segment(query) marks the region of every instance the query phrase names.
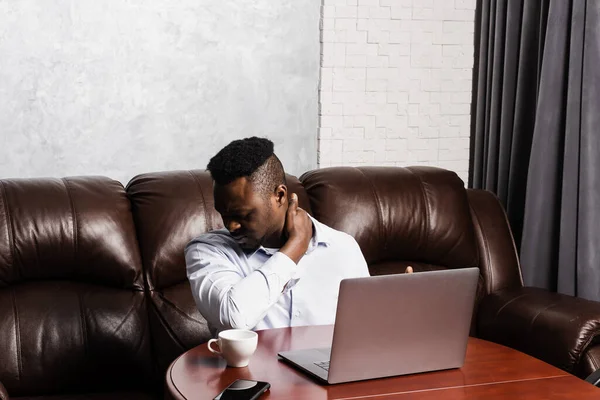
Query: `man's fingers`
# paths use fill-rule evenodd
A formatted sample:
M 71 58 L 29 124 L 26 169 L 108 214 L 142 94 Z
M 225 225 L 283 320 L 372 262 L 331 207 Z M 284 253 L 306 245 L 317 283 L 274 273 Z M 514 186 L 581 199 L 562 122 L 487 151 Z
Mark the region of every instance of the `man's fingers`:
M 405 271 L 405 273 L 413 273 L 413 268 L 410 266 L 408 266 Z
M 290 209 L 291 207 L 293 212 L 294 211 L 298 208 L 298 198 L 296 194 L 294 193 L 292 193 L 290 197 L 289 205 Z

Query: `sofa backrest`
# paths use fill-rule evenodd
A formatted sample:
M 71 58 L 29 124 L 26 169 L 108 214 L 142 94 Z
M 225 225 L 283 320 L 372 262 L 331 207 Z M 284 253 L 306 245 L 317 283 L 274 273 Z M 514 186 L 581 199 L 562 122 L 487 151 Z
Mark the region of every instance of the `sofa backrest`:
M 98 177 L 48 179 L 0 180 L 0 352 L 0 379 L 13 396 L 147 387 L 161 381 L 168 364 L 184 351 L 209 339 L 210 333 L 193 300 L 185 270 L 184 247 L 190 240 L 207 231 L 222 227 L 221 218 L 214 208 L 211 177 L 204 171 L 175 171 L 140 175 L 129 183 L 126 190 L 116 181 Z M 353 235 L 361 247 L 373 275 L 403 272 L 407 264 L 422 270 L 479 266 L 481 271 L 480 294 L 521 285 L 520 269 L 505 214 L 496 198 L 488 192 L 467 190 L 454 172 L 433 168 L 344 167 L 309 171 L 299 179 L 287 175 L 289 190 L 298 194 L 301 207 L 326 224 Z
M 402 273 L 410 264 L 416 272 L 452 268 L 479 267 L 480 273 L 474 317 L 477 311 L 477 305 L 484 295 L 496 290 L 523 285 L 517 255 L 506 216 L 498 200 L 489 192 L 466 190 L 462 181 L 454 172 L 434 167 L 391 168 L 387 167 L 338 167 L 310 171 L 301 176 L 301 180 L 309 196 L 312 210 L 317 219 L 334 228 L 348 233 L 356 239 L 368 263 L 371 275 Z M 475 316 L 471 328 L 471 335 L 477 335 Z
M 207 171 L 188 171 L 160 172 L 140 175 L 134 178 L 127 186 L 127 192 L 130 199 L 149 291 L 150 311 L 149 317 L 160 371 L 165 370 L 173 359 L 189 348 L 206 341 L 211 337 L 206 321 L 198 311 L 192 297 L 185 270 L 184 248 L 190 240 L 208 231 L 224 227 L 221 218 L 214 208 L 211 177 Z M 287 175 L 288 190 L 298 193 L 300 206 L 310 211 L 307 195 L 297 178 Z
M 479 265 L 478 250 L 465 189 L 462 182 L 455 173 L 442 169 L 427 167 L 397 168 L 375 167 L 336 167 L 307 172 L 300 178 L 309 196 L 312 209 L 317 219 L 334 228 L 350 234 L 357 240 L 373 275 L 403 272 L 407 265 L 412 265 L 417 270 L 472 267 Z
M 138 387 L 149 377 L 151 365 L 150 344 L 142 269 L 129 202 L 121 184 L 108 178 L 87 177 L 83 178 L 0 180 L 0 379 L 11 395 L 46 395 L 56 393 Z
M 519 270 L 515 252 L 490 257 L 488 239 L 480 233 L 485 230 L 498 232 L 494 240 L 501 244 L 500 250 L 505 251 L 512 238 L 501 208 L 495 199 L 497 210 L 491 219 L 482 219 L 480 224 L 473 224 L 471 204 L 463 183 L 454 172 L 430 167 L 394 168 L 384 167 L 338 167 L 306 172 L 300 180 L 288 175 L 289 190 L 298 194 L 301 206 L 322 222 L 354 236 L 363 251 L 372 275 L 404 272 L 406 265 L 412 265 L 416 271 L 483 266 L 478 297 L 498 286 L 494 281 L 506 286 L 518 284 Z M 149 291 L 151 329 L 160 368 L 164 370 L 172 360 L 184 351 L 209 339 L 210 335 L 206 322 L 195 306 L 185 272 L 184 247 L 193 238 L 207 231 L 222 227 L 221 218 L 214 208 L 211 179 L 208 172 L 196 170 L 144 174 L 133 179 L 126 187 L 130 199 Z M 510 278 L 498 280 L 493 268 L 511 268 L 515 270 L 501 274 Z M 490 259 L 499 261 L 492 264 Z

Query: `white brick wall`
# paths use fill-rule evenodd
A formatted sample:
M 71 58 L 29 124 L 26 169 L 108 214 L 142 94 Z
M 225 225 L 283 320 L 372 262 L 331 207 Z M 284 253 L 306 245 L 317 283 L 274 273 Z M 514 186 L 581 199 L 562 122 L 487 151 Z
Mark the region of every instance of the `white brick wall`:
M 471 88 L 472 82 L 474 16 L 475 0 L 323 0 L 321 33 L 322 49 L 320 96 L 319 167 L 343 165 L 432 165 L 454 170 L 466 182 L 468 172 Z

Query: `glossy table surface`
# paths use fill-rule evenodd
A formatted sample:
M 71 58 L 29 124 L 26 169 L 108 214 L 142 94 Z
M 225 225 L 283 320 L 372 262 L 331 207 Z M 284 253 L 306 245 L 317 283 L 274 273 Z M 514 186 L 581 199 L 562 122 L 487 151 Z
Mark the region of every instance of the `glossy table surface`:
M 334 385 L 322 385 L 308 376 L 278 360 L 277 353 L 281 351 L 330 346 L 334 326 L 316 326 L 275 329 L 259 331 L 259 346 L 247 368 L 227 368 L 225 361 L 209 352 L 205 343 L 186 352 L 172 363 L 166 374 L 166 397 L 174 399 L 211 399 L 236 379 L 248 379 L 268 381 L 272 388 L 261 398 L 270 399 L 378 399 L 382 400 L 437 399 L 600 399 L 600 389 L 555 367 L 515 350 L 493 343 L 473 338 L 469 339 L 465 364 L 459 369 L 425 373 Z

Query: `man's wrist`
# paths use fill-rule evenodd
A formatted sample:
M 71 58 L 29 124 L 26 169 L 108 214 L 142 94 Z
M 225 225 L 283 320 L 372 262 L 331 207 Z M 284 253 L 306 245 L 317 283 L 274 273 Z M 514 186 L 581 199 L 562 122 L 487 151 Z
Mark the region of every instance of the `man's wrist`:
M 311 240 L 305 240 L 301 238 L 290 237 L 286 243 L 281 249 L 280 251 L 289 257 L 293 261 L 297 264 L 308 249 L 308 246 Z

